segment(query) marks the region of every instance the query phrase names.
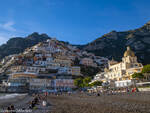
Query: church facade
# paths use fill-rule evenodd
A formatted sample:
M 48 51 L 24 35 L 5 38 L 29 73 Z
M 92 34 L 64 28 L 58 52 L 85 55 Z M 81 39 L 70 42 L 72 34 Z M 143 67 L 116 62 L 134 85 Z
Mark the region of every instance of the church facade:
M 138 63 L 137 58 L 134 53 L 130 48 L 131 47 L 127 47 L 127 50 L 125 52 L 121 62 L 118 62 L 112 59 L 112 60 L 108 62 L 108 68 L 105 68 L 103 73 L 102 73 L 103 75 L 103 79 L 102 80 L 103 82 L 110 81 L 108 82 L 113 81 L 115 82 L 115 86 L 118 87 L 122 87 L 127 86 L 132 84 L 131 82 L 132 78 L 132 74 L 141 72 L 141 71 L 143 67 L 144 66 L 140 63 Z M 100 72 L 99 76 L 101 76 L 101 74 Z M 98 78 L 97 75 L 96 77 Z M 99 77 L 101 78 L 102 78 L 102 77 Z M 94 81 L 96 81 L 95 79 Z

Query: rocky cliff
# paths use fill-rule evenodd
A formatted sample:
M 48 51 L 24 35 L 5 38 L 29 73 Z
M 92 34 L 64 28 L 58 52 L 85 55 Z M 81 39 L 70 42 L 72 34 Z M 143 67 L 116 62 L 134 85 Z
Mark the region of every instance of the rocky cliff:
M 46 41 L 46 40 L 51 38 L 47 35 L 45 34 L 39 34 L 36 32 L 32 33 L 32 34 L 28 36 L 23 38 L 24 37 L 17 37 L 11 38 L 11 39 L 7 41 L 7 43 L 0 46 L 0 59 L 4 58 L 6 56 L 13 54 L 17 54 L 22 52 L 27 48 L 32 46 L 40 42 Z
M 103 56 L 107 57 L 111 59 L 112 57 L 116 60 L 120 61 L 123 56 L 124 51 L 126 50 L 126 46 L 130 46 L 135 53 L 138 58 L 139 62 L 141 62 L 144 64 L 149 64 L 150 62 L 150 21 L 140 28 L 133 30 L 121 32 L 113 31 L 109 33 L 104 35 L 101 37 L 88 44 L 79 47 L 81 48 L 88 51 L 96 54 L 97 55 Z

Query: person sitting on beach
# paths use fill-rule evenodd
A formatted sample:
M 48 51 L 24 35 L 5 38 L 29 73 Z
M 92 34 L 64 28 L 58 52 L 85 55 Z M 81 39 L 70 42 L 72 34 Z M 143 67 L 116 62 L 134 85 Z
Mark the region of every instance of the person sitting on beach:
M 9 107 L 7 107 L 7 111 L 4 113 L 11 113 L 11 108 Z

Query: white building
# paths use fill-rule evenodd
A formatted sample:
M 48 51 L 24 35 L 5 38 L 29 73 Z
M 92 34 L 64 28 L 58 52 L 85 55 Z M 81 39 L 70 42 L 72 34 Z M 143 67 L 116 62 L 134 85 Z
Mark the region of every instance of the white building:
M 26 72 L 37 73 L 46 71 L 46 68 L 44 67 L 38 66 L 40 67 L 34 66 L 27 66 L 26 68 Z
M 29 84 L 29 89 L 32 90 L 37 90 L 42 91 L 42 90 L 51 88 L 51 81 L 53 80 L 48 79 L 34 78 L 32 79 L 30 79 Z
M 58 69 L 58 73 L 61 74 L 71 74 L 71 69 L 68 67 L 61 67 Z

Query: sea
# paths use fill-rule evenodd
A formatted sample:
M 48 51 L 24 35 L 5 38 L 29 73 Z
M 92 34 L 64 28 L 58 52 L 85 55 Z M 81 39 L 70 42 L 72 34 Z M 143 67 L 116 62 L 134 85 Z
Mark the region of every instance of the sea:
M 12 93 L 0 93 L 0 100 L 4 99 L 8 99 L 13 98 L 20 96 L 26 95 L 28 94 L 24 94 Z

